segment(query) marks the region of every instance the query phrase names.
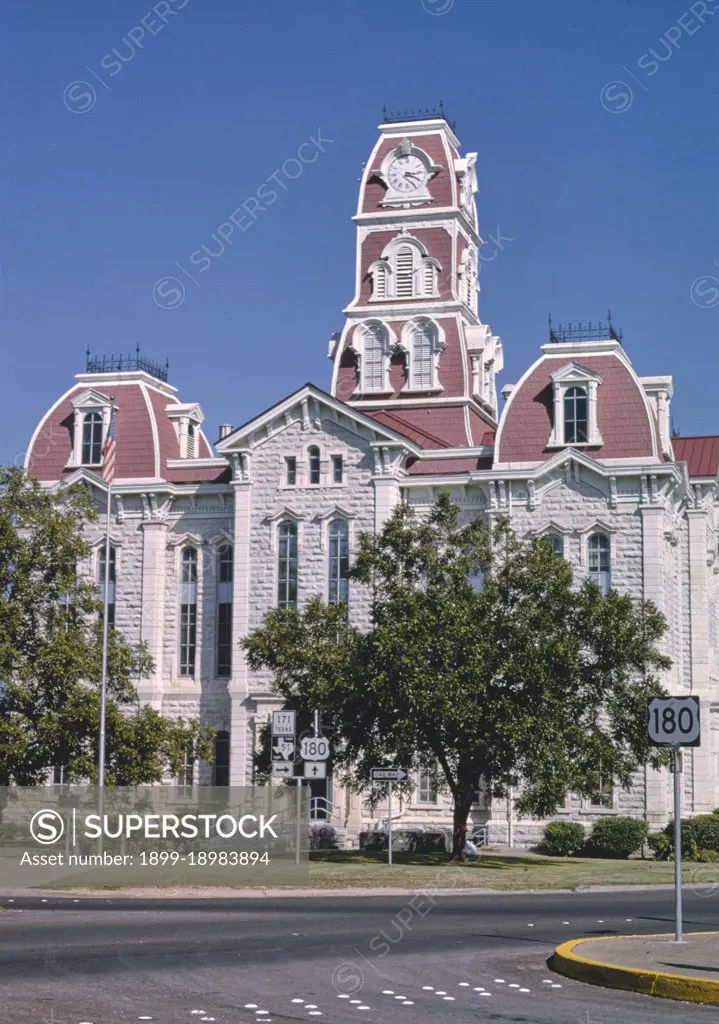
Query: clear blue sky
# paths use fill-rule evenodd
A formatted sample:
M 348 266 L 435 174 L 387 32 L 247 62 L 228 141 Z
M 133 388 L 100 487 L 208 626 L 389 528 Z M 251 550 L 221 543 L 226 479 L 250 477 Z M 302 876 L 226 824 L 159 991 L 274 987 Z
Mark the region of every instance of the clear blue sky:
M 514 382 L 545 342 L 548 310 L 557 321 L 598 319 L 610 307 L 638 373 L 675 375 L 674 422 L 683 434 L 719 432 L 716 407 L 719 306 L 719 264 L 719 0 L 690 5 L 689 0 L 557 0 L 274 0 L 168 0 L 152 15 L 150 0 L 3 3 L 0 72 L 3 96 L 0 191 L 2 379 L 0 461 L 22 454 L 39 416 L 83 367 L 86 346 L 99 353 L 140 348 L 149 356 L 168 360 L 182 399 L 202 402 L 212 438 L 219 422 L 241 423 L 307 380 L 328 387 L 327 339 L 343 326 L 342 308 L 352 297 L 357 181 L 372 148 L 383 104 L 393 109 L 444 103 L 465 150 L 478 151 L 480 228 L 486 240 L 500 229 L 503 249 L 482 268 L 481 316 L 505 342 L 507 366 L 501 383 Z M 254 220 L 199 277 L 189 260 L 216 229 L 319 129 L 333 143 Z M 177 261 L 197 277 L 178 308 L 162 309 L 152 300 L 155 281 L 178 272 Z

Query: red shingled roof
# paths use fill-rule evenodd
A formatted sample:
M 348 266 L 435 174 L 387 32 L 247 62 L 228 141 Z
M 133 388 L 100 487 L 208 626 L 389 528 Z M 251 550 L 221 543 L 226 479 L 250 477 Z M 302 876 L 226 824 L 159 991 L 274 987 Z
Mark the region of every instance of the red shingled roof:
M 686 462 L 688 467 L 688 473 L 690 477 L 715 477 L 719 471 L 719 436 L 697 436 L 693 437 L 676 437 L 671 439 L 676 461 Z

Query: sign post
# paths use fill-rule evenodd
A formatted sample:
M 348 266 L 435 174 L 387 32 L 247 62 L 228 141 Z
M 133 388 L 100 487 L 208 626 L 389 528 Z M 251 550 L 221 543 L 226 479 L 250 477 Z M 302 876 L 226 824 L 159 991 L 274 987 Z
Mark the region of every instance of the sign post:
M 399 782 L 406 781 L 409 776 L 408 769 L 401 767 L 391 767 L 387 768 L 375 768 L 371 769 L 371 779 L 373 782 L 384 781 L 388 783 L 388 865 L 392 866 L 392 788 L 393 782 Z
M 681 816 L 681 776 L 683 765 L 683 754 L 681 748 L 685 746 L 699 746 L 701 738 L 700 703 L 698 696 L 685 697 L 655 698 L 649 703 L 648 716 L 648 730 L 650 742 L 654 745 L 671 747 L 673 758 L 674 832 L 675 921 L 675 942 L 683 943 Z

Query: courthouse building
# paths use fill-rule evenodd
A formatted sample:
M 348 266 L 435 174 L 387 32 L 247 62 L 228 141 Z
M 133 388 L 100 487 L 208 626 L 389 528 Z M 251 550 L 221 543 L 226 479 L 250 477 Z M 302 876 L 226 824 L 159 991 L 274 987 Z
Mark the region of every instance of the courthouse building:
M 331 378 L 320 387 L 308 382 L 242 426 L 224 425 L 214 443 L 205 435 L 199 395 L 178 396 L 164 369 L 139 357 L 122 360 L 88 356 L 85 371 L 42 417 L 29 446 L 26 470 L 48 488 L 85 480 L 104 513 L 106 492 L 98 470 L 114 401 L 118 442 L 112 500 L 111 621 L 131 642 L 146 641 L 156 668 L 139 686 L 140 698 L 167 715 L 198 717 L 217 731 L 215 763 L 188 767 L 197 782 L 250 783 L 259 731 L 277 702 L 269 675 L 250 672 L 239 644 L 273 606 L 302 608 L 312 596 L 348 603 L 352 620 L 366 623 L 368 596 L 347 577 L 360 532 L 378 530 L 399 500 L 425 510 L 441 487 L 447 489 L 466 517 L 508 515 L 519 536 L 545 535 L 581 577 L 655 603 L 669 619 L 664 646 L 673 663 L 663 682 L 672 693 L 699 695 L 703 714 L 703 745 L 686 753 L 684 781 L 686 810 L 695 814 L 719 806 L 718 742 L 716 477 L 719 466 L 719 437 L 672 437 L 670 414 L 673 384 L 662 365 L 657 375 L 639 377 L 613 326 L 553 330 L 520 380 L 500 385 L 503 343 L 479 317 L 476 153 L 462 154 L 452 126 L 442 117 L 385 120 L 364 171 L 359 192 L 355 280 L 343 330 L 330 340 Z M 668 773 L 642 770 L 629 793 L 613 787 L 598 765 L 596 794 L 590 801 L 571 796 L 557 814 L 587 820 L 603 814 L 630 813 L 664 824 L 671 804 Z M 337 781 L 312 782 L 315 812 L 352 831 L 381 819 Z M 514 818 L 509 801 L 483 800 L 481 794 L 471 820 L 488 823 L 490 841 L 530 842 L 542 823 Z M 399 809 L 402 823 L 451 822 L 450 800 L 426 776 Z M 91 573 L 103 578 L 103 516 L 91 529 Z

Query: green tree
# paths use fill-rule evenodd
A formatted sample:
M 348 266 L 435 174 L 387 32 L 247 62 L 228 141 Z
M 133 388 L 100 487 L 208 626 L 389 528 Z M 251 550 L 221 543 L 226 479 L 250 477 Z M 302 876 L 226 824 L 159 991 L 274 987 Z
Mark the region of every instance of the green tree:
M 0 786 L 41 784 L 52 765 L 65 765 L 68 781 L 97 780 L 102 638 L 101 609 L 96 586 L 78 575 L 77 566 L 90 553 L 82 529 L 98 515 L 84 486 L 53 493 L 43 490 L 15 467 L 0 468 Z M 133 681 L 148 677 L 153 665 L 144 645 L 131 646 L 117 630 L 109 631 L 106 784 L 133 785 L 160 781 L 166 773 L 179 771 L 186 749 L 195 758 L 211 756 L 211 731 L 194 723 L 166 719 L 149 706 L 140 707 Z
M 372 591 L 370 629 L 361 631 L 349 623 L 343 606 L 326 606 L 317 598 L 302 612 L 271 610 L 263 626 L 244 641 L 250 665 L 271 669 L 278 693 L 294 706 L 317 707 L 341 741 L 334 756 L 358 787 L 366 785 L 372 766 L 391 762 L 418 767 L 435 761 L 454 800 L 454 857 L 463 858 L 465 825 L 480 782 L 497 798 L 514 789 L 519 813 L 552 814 L 567 792 L 595 793 L 598 767 L 626 788 L 639 765 L 662 760 L 648 745 L 646 723 L 648 699 L 662 692 L 655 674 L 671 664 L 656 648 L 665 628 L 664 618 L 650 602 L 636 602 L 611 590 L 605 597 L 593 582 L 574 583 L 571 567 L 542 538 L 520 543 L 505 519 L 497 521 L 491 535 L 479 519 L 461 526 L 459 509 L 442 493 L 424 521 L 406 503 L 398 506 L 379 535 L 363 534 L 351 577 Z

